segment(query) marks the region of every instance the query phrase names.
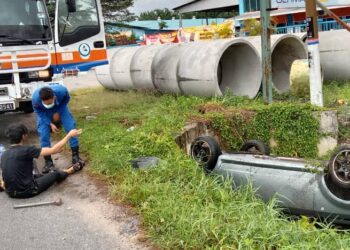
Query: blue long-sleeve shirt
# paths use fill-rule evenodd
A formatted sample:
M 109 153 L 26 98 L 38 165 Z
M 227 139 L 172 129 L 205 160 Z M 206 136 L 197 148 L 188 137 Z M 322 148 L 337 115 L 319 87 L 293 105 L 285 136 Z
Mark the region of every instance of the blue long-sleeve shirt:
M 50 125 L 52 115 L 57 112 L 58 113 L 64 109 L 68 104 L 70 100 L 70 96 L 68 90 L 65 86 L 57 84 L 58 85 L 53 85 L 49 86 L 53 91 L 54 92 L 54 96 L 56 96 L 55 102 L 55 106 L 51 109 L 46 109 L 42 103 L 42 101 L 39 96 L 40 88 L 36 90 L 33 94 L 32 99 L 32 103 L 34 111 L 37 113 L 38 117 L 38 122 L 43 124 Z

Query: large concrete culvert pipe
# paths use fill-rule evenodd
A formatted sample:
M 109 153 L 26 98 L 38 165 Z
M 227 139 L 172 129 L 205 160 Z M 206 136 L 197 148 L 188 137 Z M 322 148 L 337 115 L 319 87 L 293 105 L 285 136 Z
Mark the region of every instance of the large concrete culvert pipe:
M 152 66 L 155 62 L 154 57 L 158 53 L 160 49 L 164 49 L 170 45 L 153 45 L 151 46 L 143 46 L 138 49 L 133 56 L 130 66 L 131 76 L 133 83 L 134 88 L 142 90 L 142 89 L 147 90 L 145 89 L 152 90 L 156 88 L 153 81 L 152 70 Z
M 273 83 L 277 91 L 282 93 L 288 91 L 290 87 L 290 76 L 292 65 L 295 60 L 303 59 L 307 59 L 307 51 L 305 45 L 300 38 L 290 35 L 286 35 L 281 37 L 272 37 L 272 43 L 272 79 Z
M 350 33 L 346 30 L 332 30 L 334 31 L 319 32 L 320 40 L 320 54 L 321 66 L 323 70 L 325 80 L 350 80 Z
M 111 60 L 110 61 L 110 69 L 111 77 L 114 83 L 114 89 L 119 90 L 128 90 L 135 89 L 135 88 L 131 74 L 131 65 L 133 58 L 135 54 L 141 47 L 140 46 L 136 46 L 134 47 L 124 47 L 115 52 Z
M 111 77 L 110 68 L 110 63 L 111 59 L 113 56 L 120 48 L 115 48 L 113 49 L 108 49 L 107 51 L 107 55 L 109 63 L 109 64 L 96 67 L 95 70 L 95 72 L 97 79 L 102 86 L 108 89 L 114 89 L 116 88 L 113 81 Z
M 154 58 L 154 61 L 152 66 L 152 70 L 153 80 L 154 84 L 158 90 L 164 93 L 180 94 L 182 93 L 179 86 L 177 70 L 178 68 L 180 58 L 185 49 L 191 47 L 192 43 L 186 44 L 176 44 L 168 46 L 163 48 L 158 52 Z
M 183 52 L 179 61 L 177 74 L 178 75 L 179 86 L 183 94 L 201 96 L 221 96 L 227 92 L 239 96 L 247 96 L 254 99 L 260 88 L 262 77 L 262 70 L 258 52 L 248 41 L 238 39 L 221 40 L 206 42 L 197 42 L 186 48 Z
M 297 36 L 293 35 L 272 35 L 271 39 L 272 79 L 275 90 L 281 93 L 288 91 L 290 86 L 290 73 L 292 65 L 295 60 L 303 59 L 307 59 L 307 50 L 305 45 L 301 39 Z M 254 37 L 248 37 L 244 38 L 252 43 L 259 53 L 261 58 L 261 36 L 256 36 Z

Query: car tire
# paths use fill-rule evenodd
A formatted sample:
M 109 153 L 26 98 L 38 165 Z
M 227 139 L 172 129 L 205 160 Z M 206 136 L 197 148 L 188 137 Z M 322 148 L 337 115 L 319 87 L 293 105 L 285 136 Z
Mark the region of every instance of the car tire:
M 247 153 L 266 155 L 270 155 L 270 151 L 269 146 L 264 143 L 264 142 L 257 140 L 249 140 L 243 144 L 240 150 L 240 151 L 245 152 L 249 152 Z
M 203 136 L 196 138 L 191 145 L 191 158 L 195 160 L 198 164 L 202 166 L 205 171 L 208 172 L 212 171 L 214 169 L 217 162 L 218 158 L 222 153 L 220 147 L 218 143 L 213 137 L 207 136 Z
M 350 187 L 350 145 L 344 145 L 339 148 L 333 155 L 330 160 L 328 166 L 328 173 L 332 182 L 336 185 L 341 188 L 349 189 Z

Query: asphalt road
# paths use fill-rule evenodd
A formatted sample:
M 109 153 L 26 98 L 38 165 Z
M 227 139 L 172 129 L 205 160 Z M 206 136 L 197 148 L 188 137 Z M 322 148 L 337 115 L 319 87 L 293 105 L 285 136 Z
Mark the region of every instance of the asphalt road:
M 15 249 L 53 249 L 80 249 L 148 249 L 145 245 L 138 241 L 139 233 L 139 222 L 137 218 L 130 216 L 127 209 L 120 206 L 113 205 L 108 199 L 105 188 L 101 187 L 87 175 L 86 170 L 70 177 L 62 183 L 51 188 L 39 196 L 30 199 L 22 200 L 9 199 L 5 193 L 0 193 L 0 250 Z M 35 130 L 36 119 L 34 114 L 29 115 L 23 114 L 6 114 L 0 116 L 0 143 L 8 145 L 4 135 L 5 127 L 14 122 L 22 122 L 30 128 L 30 142 L 38 145 L 38 140 Z M 66 81 L 66 85 L 71 89 L 83 87 L 93 87 L 98 85 L 92 73 L 81 79 L 73 79 Z M 17 210 L 13 209 L 13 205 L 55 200 L 60 197 L 64 203 L 60 206 L 53 206 L 30 208 Z M 54 157 L 56 166 L 62 168 L 68 167 L 71 159 L 69 154 L 62 153 Z M 39 167 L 43 166 L 43 160 L 38 160 Z

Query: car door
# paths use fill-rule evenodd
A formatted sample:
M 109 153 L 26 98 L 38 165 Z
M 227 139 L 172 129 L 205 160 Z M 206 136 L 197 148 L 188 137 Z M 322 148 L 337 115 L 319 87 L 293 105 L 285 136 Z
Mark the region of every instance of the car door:
M 297 162 L 290 162 L 276 159 L 270 161 L 262 162 L 258 165 L 253 165 L 251 169 L 251 178 L 253 185 L 257 190 L 257 193 L 263 200 L 268 201 L 273 197 L 277 198 L 279 206 L 286 208 L 292 213 L 303 214 L 313 214 L 314 188 L 317 184 L 316 183 L 315 174 L 306 171 L 303 165 Z

